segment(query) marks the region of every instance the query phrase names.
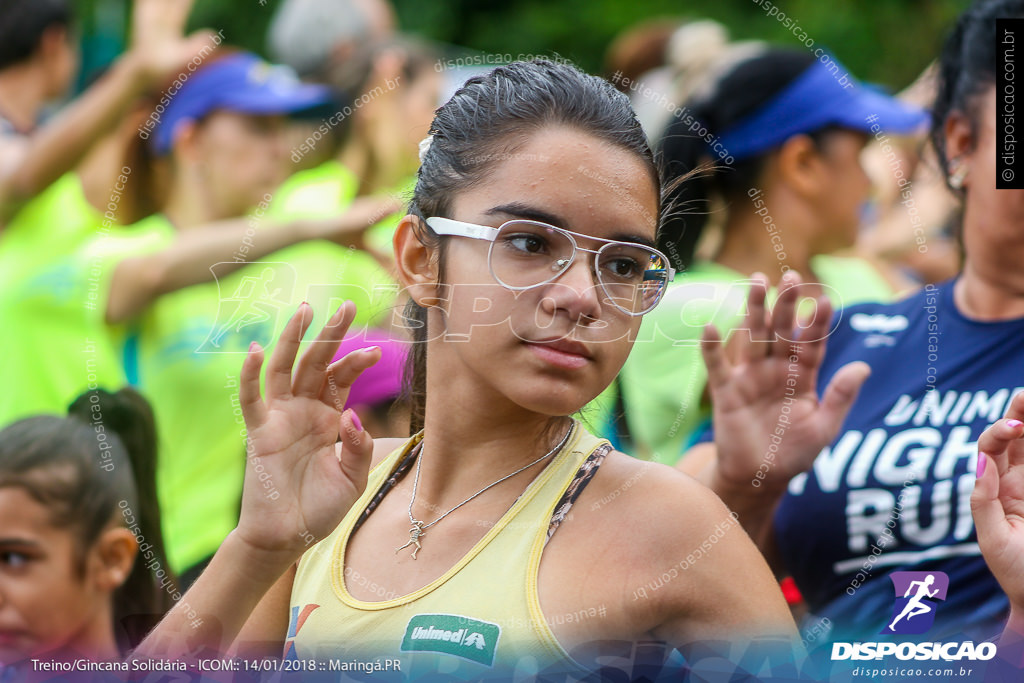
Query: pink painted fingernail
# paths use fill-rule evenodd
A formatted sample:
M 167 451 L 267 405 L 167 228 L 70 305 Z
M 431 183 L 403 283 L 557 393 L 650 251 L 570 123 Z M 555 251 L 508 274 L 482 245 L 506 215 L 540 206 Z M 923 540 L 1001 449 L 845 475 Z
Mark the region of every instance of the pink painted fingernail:
M 380 348 L 379 346 L 370 346 L 362 349 L 363 353 L 369 353 Z
M 976 475 L 979 479 L 983 475 L 987 462 L 986 454 L 982 452 L 979 452 L 976 471 Z
M 360 432 L 364 431 L 360 420 L 357 414 L 354 410 L 351 410 L 350 413 L 351 418 L 354 425 Z
M 1012 428 L 1015 428 L 1021 425 L 1023 423 L 1020 421 L 1015 419 L 1011 419 L 1006 422 L 1006 424 Z

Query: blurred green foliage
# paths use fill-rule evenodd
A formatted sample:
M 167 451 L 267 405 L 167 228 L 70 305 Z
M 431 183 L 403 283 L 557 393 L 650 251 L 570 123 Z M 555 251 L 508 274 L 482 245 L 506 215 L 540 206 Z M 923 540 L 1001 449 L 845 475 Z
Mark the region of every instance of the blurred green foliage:
M 591 72 L 601 72 L 605 48 L 621 30 L 641 20 L 659 17 L 713 18 L 725 24 L 735 39 L 761 39 L 793 46 L 801 45 L 793 33 L 754 0 L 705 0 L 696 3 L 677 0 L 506 0 L 500 3 L 475 0 L 393 0 L 402 29 L 432 39 L 485 52 L 516 55 L 557 53 L 575 61 Z M 905 86 L 938 54 L 943 39 L 956 16 L 970 4 L 969 0 L 780 0 L 780 9 L 812 38 L 817 46 L 827 47 L 860 78 L 897 87 Z M 224 30 L 229 43 L 263 53 L 267 27 L 280 0 L 197 0 L 190 22 L 192 29 L 203 26 Z M 123 34 L 127 0 L 79 0 L 86 40 L 98 35 L 106 46 L 111 32 Z

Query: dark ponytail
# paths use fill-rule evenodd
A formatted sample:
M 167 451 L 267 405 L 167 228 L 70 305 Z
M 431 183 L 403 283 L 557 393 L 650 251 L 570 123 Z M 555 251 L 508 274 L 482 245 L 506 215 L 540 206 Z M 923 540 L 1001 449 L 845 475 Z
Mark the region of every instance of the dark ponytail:
M 741 197 L 754 186 L 773 150 L 733 162 L 726 149 L 715 155 L 709 147 L 708 140 L 714 141 L 732 127 L 750 116 L 804 73 L 815 61 L 814 55 L 806 50 L 772 48 L 766 52 L 741 61 L 720 77 L 709 94 L 678 110 L 664 133 L 658 151 L 668 182 L 690 173 L 694 174 L 687 181 L 678 183 L 670 194 L 673 210 L 665 219 L 662 231 L 662 243 L 675 245 L 673 259 L 677 268 L 688 268 L 693 262 L 696 248 L 707 222 L 712 200 L 717 198 L 729 203 Z M 817 142 L 827 129 L 808 134 Z
M 945 144 L 945 122 L 953 112 L 966 113 L 975 131 L 979 115 L 974 106 L 974 99 L 994 84 L 997 70 L 996 18 L 1024 18 L 1024 0 L 984 0 L 975 4 L 961 15 L 944 45 L 938 64 L 936 96 L 932 110 L 931 140 L 944 176 L 948 177 L 949 170 Z
M 115 593 L 114 621 L 124 626 L 131 641 L 144 637 L 150 626 L 172 606 L 171 595 L 177 588 L 175 578 L 171 576 L 162 538 L 160 514 L 156 486 L 157 438 L 154 413 L 147 400 L 134 389 L 126 387 L 113 394 L 103 390 L 92 390 L 76 399 L 69 408 L 69 416 L 91 424 L 97 404 L 106 429 L 115 433 L 125 449 L 134 481 L 135 501 L 130 504 L 137 522 L 137 532 L 133 530 L 142 549 L 125 583 Z M 154 572 L 162 568 L 169 580 L 161 587 Z
M 436 113 L 430 131 L 433 140 L 423 156 L 409 212 L 423 219 L 434 216 L 448 217 L 454 195 L 484 180 L 495 165 L 513 153 L 533 133 L 549 125 L 564 125 L 594 136 L 636 154 L 645 162 L 657 192 L 661 192 L 661 178 L 651 150 L 626 96 L 605 80 L 584 73 L 571 65 L 544 60 L 510 63 L 469 79 Z M 411 329 L 414 343 L 405 377 L 411 406 L 411 432 L 422 429 L 425 400 L 427 311 L 410 299 L 405 312 L 406 325 Z M 440 282 L 444 283 L 444 240 L 422 223 L 417 234 L 422 243 L 432 248 L 438 261 Z
M 146 552 L 150 566 L 166 569 L 155 487 L 156 437 L 153 413 L 145 399 L 130 387 L 114 394 L 93 389 L 74 400 L 67 417 L 44 415 L 21 420 L 0 431 L 0 486 L 18 486 L 50 510 L 53 525 L 74 532 L 80 559 L 110 525 L 128 526 Z M 140 552 L 126 581 L 114 594 L 113 616 L 120 648 L 125 651 L 137 645 L 148 630 L 170 608 L 173 576 L 161 586 Z

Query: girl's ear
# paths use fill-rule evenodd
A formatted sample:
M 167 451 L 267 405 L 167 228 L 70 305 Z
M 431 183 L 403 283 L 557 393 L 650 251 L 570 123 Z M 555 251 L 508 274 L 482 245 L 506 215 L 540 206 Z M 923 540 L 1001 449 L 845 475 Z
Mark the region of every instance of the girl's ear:
M 971 152 L 974 146 L 973 128 L 967 115 L 958 111 L 952 111 L 947 118 L 944 127 L 945 142 L 947 161 L 960 157 Z
M 138 542 L 131 530 L 121 527 L 105 530 L 97 540 L 92 550 L 93 581 L 97 589 L 107 592 L 113 592 L 125 582 L 130 574 L 138 553 Z
M 419 217 L 409 214 L 401 220 L 393 238 L 397 275 L 403 287 L 417 304 L 426 307 L 439 305 L 441 300 L 439 296 L 440 288 L 439 284 L 438 255 L 437 250 L 428 247 L 421 242 L 416 233 L 418 229 L 427 230 Z
M 959 184 L 954 186 L 964 187 L 968 185 L 971 154 L 975 149 L 974 129 L 970 119 L 964 112 L 954 111 L 947 117 L 944 127 L 946 162 L 952 176 L 959 176 Z
M 175 130 L 173 136 L 172 149 L 185 159 L 194 160 L 198 157 L 198 152 L 202 145 L 200 134 L 199 125 L 195 120 L 187 119 L 178 121 L 175 125 Z
M 794 135 L 785 142 L 776 154 L 776 170 L 780 179 L 801 196 L 815 196 L 822 190 L 823 183 L 827 183 L 828 178 L 822 171 L 822 162 L 821 151 L 808 135 Z

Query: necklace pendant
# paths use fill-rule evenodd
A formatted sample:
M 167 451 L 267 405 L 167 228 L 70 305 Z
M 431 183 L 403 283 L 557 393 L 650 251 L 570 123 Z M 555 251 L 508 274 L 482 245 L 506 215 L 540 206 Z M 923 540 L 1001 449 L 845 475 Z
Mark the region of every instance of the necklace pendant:
M 415 560 L 417 553 L 421 548 L 420 538 L 425 535 L 425 530 L 423 529 L 424 521 L 412 520 L 412 525 L 409 531 L 410 535 L 410 540 L 395 550 L 396 554 L 405 548 L 411 545 L 415 546 L 412 553 L 412 559 Z

